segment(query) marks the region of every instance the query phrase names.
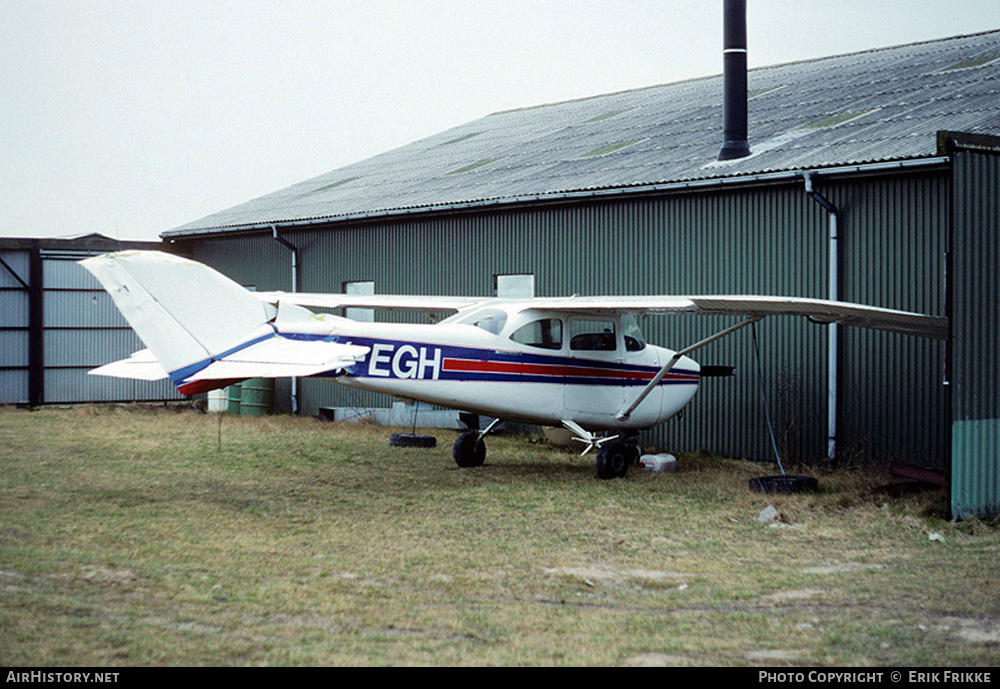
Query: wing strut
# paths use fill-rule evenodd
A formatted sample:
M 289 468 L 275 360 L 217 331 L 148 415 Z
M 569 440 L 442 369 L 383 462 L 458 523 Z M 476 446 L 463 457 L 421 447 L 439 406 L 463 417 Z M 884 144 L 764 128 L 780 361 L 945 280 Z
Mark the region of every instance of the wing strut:
M 617 421 L 625 421 L 638 406 L 661 381 L 681 357 L 741 329 L 762 319 L 764 315 L 757 315 L 748 318 L 713 335 L 683 349 L 676 352 L 672 358 L 665 364 L 630 404 L 622 408 L 616 415 Z

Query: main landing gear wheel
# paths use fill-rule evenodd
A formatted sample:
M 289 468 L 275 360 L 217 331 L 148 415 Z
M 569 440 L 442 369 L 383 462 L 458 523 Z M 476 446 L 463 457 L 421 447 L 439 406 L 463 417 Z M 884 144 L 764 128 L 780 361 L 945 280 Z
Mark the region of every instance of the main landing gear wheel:
M 456 440 L 453 446 L 453 456 L 457 465 L 464 468 L 471 467 L 480 466 L 484 463 L 486 452 L 486 447 L 479 431 L 468 431 L 461 434 Z
M 638 446 L 631 442 L 625 440 L 609 442 L 601 446 L 598 452 L 596 460 L 596 467 L 597 475 L 600 479 L 605 480 L 624 477 L 630 465 L 637 464 L 640 454 Z

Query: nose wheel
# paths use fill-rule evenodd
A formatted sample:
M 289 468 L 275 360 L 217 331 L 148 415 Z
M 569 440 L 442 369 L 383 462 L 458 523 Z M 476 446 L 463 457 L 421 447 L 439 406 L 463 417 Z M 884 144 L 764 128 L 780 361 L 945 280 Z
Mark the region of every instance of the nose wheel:
M 563 425 L 575 434 L 574 440 L 581 442 L 586 446 L 581 456 L 593 449 L 597 448 L 596 463 L 597 476 L 603 480 L 624 477 L 627 473 L 629 466 L 638 464 L 641 454 L 636 435 L 630 434 L 622 436 L 616 435 L 604 437 L 595 436 L 575 422 L 570 420 L 562 420 Z
M 596 457 L 596 472 L 599 479 L 606 480 L 625 477 L 630 466 L 638 464 L 641 452 L 634 438 L 625 438 L 601 446 Z

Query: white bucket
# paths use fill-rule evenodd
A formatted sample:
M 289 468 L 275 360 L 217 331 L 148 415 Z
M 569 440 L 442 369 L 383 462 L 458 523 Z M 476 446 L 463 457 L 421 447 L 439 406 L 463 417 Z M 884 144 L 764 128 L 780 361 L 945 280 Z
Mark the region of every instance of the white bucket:
M 222 389 L 212 390 L 208 392 L 207 408 L 209 412 L 217 413 L 218 412 L 226 412 L 228 405 L 228 399 L 227 388 Z
M 667 453 L 661 453 L 659 454 L 645 454 L 641 456 L 638 466 L 643 469 L 662 472 L 671 472 L 676 471 L 677 460 L 674 455 Z

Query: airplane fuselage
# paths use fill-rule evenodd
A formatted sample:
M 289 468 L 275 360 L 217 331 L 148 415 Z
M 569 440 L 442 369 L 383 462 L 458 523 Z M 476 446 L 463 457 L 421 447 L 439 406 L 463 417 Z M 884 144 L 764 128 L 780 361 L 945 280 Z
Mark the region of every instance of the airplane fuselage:
M 700 366 L 684 356 L 626 420 L 615 419 L 616 412 L 633 400 L 675 352 L 648 344 L 626 334 L 618 317 L 580 317 L 512 306 L 502 309 L 489 309 L 495 319 L 466 314 L 437 324 L 412 324 L 360 322 L 320 313 L 310 326 L 278 334 L 294 339 L 327 339 L 371 348 L 366 357 L 341 373 L 327 374 L 343 385 L 514 421 L 553 425 L 569 419 L 591 430 L 649 428 L 675 415 L 692 399 L 700 380 Z

